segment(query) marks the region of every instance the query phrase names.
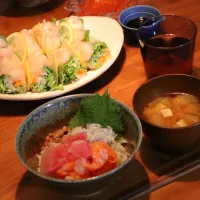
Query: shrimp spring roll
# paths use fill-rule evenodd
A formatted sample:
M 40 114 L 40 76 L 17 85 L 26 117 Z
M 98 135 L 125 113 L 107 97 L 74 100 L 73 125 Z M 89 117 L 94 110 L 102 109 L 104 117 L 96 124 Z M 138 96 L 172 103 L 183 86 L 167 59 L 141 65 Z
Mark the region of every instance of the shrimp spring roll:
M 88 60 L 88 65 L 89 69 L 90 69 L 94 70 L 99 68 L 103 66 L 105 63 L 110 57 L 110 52 L 108 48 L 108 47 L 105 42 L 96 42 L 92 43 L 92 44 L 94 52 L 91 57 L 89 61 Z
M 85 37 L 85 31 L 84 27 L 83 20 L 77 16 L 71 16 L 68 18 L 64 18 L 59 21 L 59 28 L 61 35 L 63 43 L 67 42 L 70 46 L 71 45 L 75 43 L 83 41 Z
M 77 51 L 74 51 L 66 42 L 63 46 L 63 41 L 61 35 L 62 35 L 60 31 L 59 32 L 59 27 L 54 23 L 48 21 L 38 25 L 32 29 L 32 33 L 34 37 L 35 37 L 39 44 L 43 49 L 48 57 L 54 65 L 58 73 L 58 78 L 60 83 L 64 85 L 68 84 L 78 79 L 87 72 L 86 68 L 79 55 L 75 53 Z M 43 36 L 41 30 L 43 30 Z M 52 40 L 53 42 L 50 41 Z M 48 44 L 51 43 L 50 45 Z
M 110 52 L 108 47 L 105 42 L 79 42 L 81 43 L 77 43 L 73 48 L 77 49 L 78 52 L 83 59 L 86 63 L 87 67 L 92 70 L 95 70 L 103 66 L 105 63 L 110 57 Z
M 75 55 L 77 54 L 69 47 L 64 47 L 66 48 L 60 48 L 56 50 L 52 53 L 54 58 L 54 62 L 58 70 L 58 74 L 59 82 L 64 85 L 68 84 L 77 80 L 83 76 L 86 75 L 87 71 L 87 67 L 83 64 L 82 65 L 81 58 Z
M 21 62 L 17 55 L 15 54 L 14 49 L 11 45 L 9 45 L 6 39 L 3 35 L 0 35 L 0 93 L 9 94 L 21 93 L 25 93 L 27 91 L 26 74 L 25 69 L 25 63 Z
M 61 48 L 61 34 L 59 31 L 59 29 L 55 23 L 48 21 L 43 21 L 43 23 L 40 23 L 34 26 L 32 30 L 32 34 L 40 46 L 44 51 L 46 54 L 48 51 L 52 51 L 58 49 L 60 46 Z
M 98 41 L 92 38 L 90 38 L 90 30 L 85 30 L 84 27 L 83 21 L 80 17 L 74 16 L 69 16 L 71 17 L 60 20 L 59 27 L 62 31 L 60 32 L 64 32 L 63 30 L 66 30 L 68 27 L 68 30 L 70 30 L 70 26 L 73 30 L 70 32 L 74 32 L 73 42 L 70 43 L 70 46 L 78 52 L 80 56 L 85 61 L 88 68 L 94 70 L 99 68 L 103 66 L 106 61 L 110 58 L 110 52 L 108 47 L 105 42 Z M 64 28 L 65 26 L 67 28 L 65 29 Z M 68 25 L 66 24 L 70 24 L 70 25 L 71 26 Z
M 28 73 L 30 89 L 33 92 L 39 92 L 50 91 L 59 89 L 63 89 L 59 86 L 58 88 L 58 82 L 56 70 L 53 65 L 49 60 L 28 30 L 25 29 L 20 32 L 23 36 L 26 42 L 28 53 L 27 57 L 29 68 L 29 73 Z

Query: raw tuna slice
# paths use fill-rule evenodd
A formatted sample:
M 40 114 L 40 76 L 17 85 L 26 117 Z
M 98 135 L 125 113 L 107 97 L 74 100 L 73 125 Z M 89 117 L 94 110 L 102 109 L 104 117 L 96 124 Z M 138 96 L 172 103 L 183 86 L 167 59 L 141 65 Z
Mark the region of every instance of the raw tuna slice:
M 91 155 L 91 151 L 87 142 L 83 140 L 77 140 L 73 142 L 71 146 L 71 151 L 75 159 L 78 158 L 91 158 L 92 154 Z
M 91 156 L 91 152 L 87 143 L 87 134 L 83 132 L 73 136 L 67 136 L 63 139 L 63 143 L 58 145 L 59 146 L 51 145 L 47 148 L 42 156 L 41 161 L 40 168 L 40 172 L 47 175 L 54 176 L 57 170 L 67 163 L 73 161 L 77 158 L 83 157 L 86 158 L 90 158 Z
M 80 132 L 82 133 L 79 133 L 73 136 L 69 135 L 64 136 L 62 142 L 65 144 L 71 145 L 74 141 L 78 140 L 82 140 L 87 141 L 87 134 L 84 132 Z
M 56 147 L 52 145 L 51 145 L 47 148 L 42 156 L 41 161 L 40 168 L 40 172 L 44 174 L 53 176 L 57 169 L 58 169 L 64 164 L 67 162 L 68 162 L 73 159 L 73 156 L 68 154 L 68 152 L 66 146 L 63 144 L 61 144 Z

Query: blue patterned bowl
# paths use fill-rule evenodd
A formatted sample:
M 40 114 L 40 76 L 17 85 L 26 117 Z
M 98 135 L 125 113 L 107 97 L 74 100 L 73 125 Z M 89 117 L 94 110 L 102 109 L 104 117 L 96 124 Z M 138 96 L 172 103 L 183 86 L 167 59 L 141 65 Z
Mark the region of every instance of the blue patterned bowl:
M 62 180 L 54 178 L 49 177 L 39 173 L 35 170 L 31 168 L 27 162 L 28 159 L 35 146 L 44 136 L 39 129 L 51 126 L 61 121 L 66 120 L 66 122 L 72 118 L 78 109 L 81 100 L 92 95 L 93 94 L 78 94 L 76 95 L 67 96 L 50 101 L 44 104 L 32 111 L 22 123 L 18 130 L 16 138 L 16 151 L 19 158 L 22 163 L 29 171 L 50 183 L 66 187 L 73 193 L 83 195 L 81 194 L 93 193 L 98 191 L 105 187 L 109 181 L 113 181 L 120 176 L 120 172 L 133 158 L 138 150 L 141 143 L 142 137 L 142 129 L 141 124 L 138 118 L 134 112 L 129 108 L 125 105 L 117 101 L 124 110 L 125 129 L 125 137 L 128 141 L 130 145 L 131 153 L 130 157 L 125 163 L 114 169 L 102 175 L 87 179 L 74 181 L 68 180 Z

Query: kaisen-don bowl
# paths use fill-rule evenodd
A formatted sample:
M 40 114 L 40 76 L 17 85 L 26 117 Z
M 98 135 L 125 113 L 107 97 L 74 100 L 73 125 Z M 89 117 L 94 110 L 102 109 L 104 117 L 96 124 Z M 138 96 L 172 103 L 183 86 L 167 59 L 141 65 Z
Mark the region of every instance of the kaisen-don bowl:
M 193 95 L 200 98 L 200 79 L 189 75 L 179 74 L 171 74 L 167 75 L 160 76 L 153 78 L 146 82 L 137 89 L 133 98 L 133 104 L 134 110 L 139 117 L 142 123 L 144 134 L 151 139 L 154 144 L 160 149 L 165 152 L 175 154 L 183 152 L 192 150 L 199 146 L 200 142 L 200 123 L 196 123 L 196 124 L 184 127 L 176 128 L 169 128 L 163 127 L 153 124 L 146 120 L 143 116 L 143 110 L 145 106 L 153 100 L 157 96 L 161 96 L 172 93 L 183 93 Z
M 53 100 L 44 104 L 32 111 L 22 123 L 18 130 L 16 138 L 16 151 L 19 158 L 21 162 L 27 169 L 29 171 L 50 183 L 56 184 L 58 186 L 63 186 L 69 188 L 65 191 L 70 191 L 71 193 L 82 194 L 98 191 L 105 187 L 109 181 L 113 181 L 120 176 L 120 172 L 133 158 L 138 150 L 141 143 L 142 137 L 142 130 L 140 121 L 136 114 L 130 109 L 125 105 L 117 101 L 116 101 L 122 108 L 124 112 L 125 129 L 124 136 L 128 141 L 129 147 L 130 156 L 127 161 L 123 164 L 112 170 L 102 175 L 87 179 L 79 180 L 63 180 L 49 177 L 39 173 L 31 168 L 27 163 L 29 156 L 33 150 L 35 144 L 40 141 L 40 139 L 49 133 L 42 134 L 39 130 L 46 127 L 53 126 L 57 123 L 64 120 L 69 121 L 75 114 L 78 109 L 81 100 L 88 97 L 93 94 L 78 94 L 76 95 L 67 96 Z

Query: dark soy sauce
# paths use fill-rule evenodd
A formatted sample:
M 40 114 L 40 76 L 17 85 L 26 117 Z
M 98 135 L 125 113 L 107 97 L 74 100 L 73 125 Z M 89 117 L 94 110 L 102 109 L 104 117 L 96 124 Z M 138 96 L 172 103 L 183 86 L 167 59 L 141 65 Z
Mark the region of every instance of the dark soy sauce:
M 137 17 L 139 18 L 134 18 L 128 21 L 126 25 L 127 27 L 132 28 L 138 29 L 148 18 L 142 17 Z

